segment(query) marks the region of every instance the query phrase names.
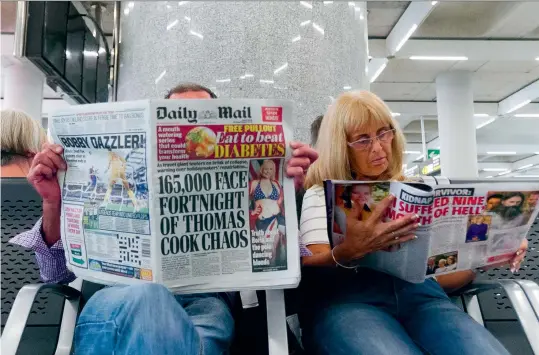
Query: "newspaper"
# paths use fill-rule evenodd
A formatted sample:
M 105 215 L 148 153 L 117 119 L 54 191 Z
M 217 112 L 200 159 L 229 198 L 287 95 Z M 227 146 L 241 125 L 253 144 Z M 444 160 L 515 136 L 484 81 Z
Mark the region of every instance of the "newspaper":
M 300 277 L 296 211 L 293 181 L 285 176 L 285 161 L 291 154 L 289 143 L 292 138 L 293 105 L 290 101 L 276 100 L 216 99 L 212 100 L 154 100 L 74 106 L 51 115 L 49 120 L 50 134 L 54 142 L 63 145 L 67 171 L 60 178 L 62 193 L 61 235 L 67 263 L 77 276 L 105 284 L 147 282 L 159 283 L 179 292 L 187 292 L 296 287 Z
M 500 183 L 493 181 L 488 183 L 452 184 L 437 184 L 396 182 L 371 182 L 325 181 L 326 200 L 328 208 L 328 233 L 332 247 L 343 242 L 346 234 L 346 218 L 367 219 L 380 201 L 391 193 L 396 197 L 391 207 L 385 212 L 384 221 L 390 221 L 409 214 L 418 214 L 420 226 L 416 231 L 417 239 L 379 251 L 370 254 L 354 262 L 355 265 L 373 268 L 393 275 L 410 282 L 419 283 L 427 277 L 446 274 L 461 270 L 473 269 L 509 261 L 518 249 L 539 212 L 539 183 Z

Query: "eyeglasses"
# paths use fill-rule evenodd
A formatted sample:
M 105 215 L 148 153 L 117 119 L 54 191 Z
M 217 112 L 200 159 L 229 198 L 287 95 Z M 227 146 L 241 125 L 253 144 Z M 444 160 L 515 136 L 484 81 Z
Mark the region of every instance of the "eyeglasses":
M 385 131 L 372 138 L 362 138 L 356 141 L 346 143 L 352 148 L 363 151 L 368 150 L 371 148 L 374 141 L 376 138 L 380 142 L 386 143 L 391 142 L 394 136 L 395 129 L 390 129 Z

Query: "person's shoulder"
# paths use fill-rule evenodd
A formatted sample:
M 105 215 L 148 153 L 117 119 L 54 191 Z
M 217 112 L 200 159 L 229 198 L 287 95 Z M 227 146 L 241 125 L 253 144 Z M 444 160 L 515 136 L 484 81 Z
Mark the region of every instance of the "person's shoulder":
M 325 195 L 324 189 L 322 186 L 318 185 L 315 185 L 311 187 L 305 192 L 305 198 L 308 196 L 313 196 L 324 197 Z
M 325 201 L 324 188 L 320 186 L 316 185 L 307 190 L 304 195 L 303 200 L 303 209 L 304 211 L 309 208 L 316 207 L 325 207 Z

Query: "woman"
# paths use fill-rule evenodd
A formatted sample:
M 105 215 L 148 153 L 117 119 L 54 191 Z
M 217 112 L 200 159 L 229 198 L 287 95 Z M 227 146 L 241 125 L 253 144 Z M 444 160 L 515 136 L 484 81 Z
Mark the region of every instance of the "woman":
M 475 216 L 472 220 L 467 232 L 466 238 L 466 242 L 485 241 L 487 238 L 488 225 L 484 221 L 482 216 Z
M 1 140 L 0 144 L 1 148 L 1 164 L 0 177 L 26 177 L 29 171 L 31 163 L 35 154 L 39 152 L 43 143 L 47 140 L 45 131 L 38 122 L 23 112 L 11 110 L 2 110 L 1 115 L 0 128 Z
M 269 237 L 274 236 L 274 240 L 271 260 L 270 265 L 281 265 L 286 255 L 285 244 L 281 242 L 281 238 L 283 238 L 285 222 L 282 215 L 283 193 L 281 186 L 275 179 L 276 173 L 276 164 L 271 160 L 264 160 L 259 171 L 259 178 L 251 182 L 250 187 L 250 197 L 254 204 L 254 208 L 251 212 L 251 223 L 257 231 L 263 231 L 265 237 Z
M 456 257 L 453 255 L 451 255 L 447 257 L 447 265 L 446 267 L 447 271 L 451 271 L 456 269 L 457 266 L 456 261 Z
M 348 219 L 345 241 L 331 250 L 327 233 L 324 191 L 322 186 L 325 179 L 346 180 L 403 180 L 402 173 L 403 136 L 386 105 L 372 93 L 360 91 L 343 93 L 332 105 L 323 120 L 317 147 L 319 158 L 308 171 L 305 186 L 308 190 L 304 197 L 300 227 L 300 243 L 307 246 L 309 254 L 302 258 L 304 266 L 301 289 L 303 294 L 301 318 L 305 345 L 310 354 L 424 354 L 509 354 L 489 332 L 451 302 L 442 288 L 458 288 L 471 281 L 474 273 L 469 271 L 440 276 L 420 284 L 408 283 L 395 277 L 366 268 L 350 269 L 349 263 L 372 252 L 415 240 L 417 216 L 409 215 L 390 222 L 382 222 L 384 213 L 394 200 L 394 196 L 390 196 L 378 203 L 366 221 Z M 512 261 L 516 265 L 521 262 L 527 245 L 523 245 Z

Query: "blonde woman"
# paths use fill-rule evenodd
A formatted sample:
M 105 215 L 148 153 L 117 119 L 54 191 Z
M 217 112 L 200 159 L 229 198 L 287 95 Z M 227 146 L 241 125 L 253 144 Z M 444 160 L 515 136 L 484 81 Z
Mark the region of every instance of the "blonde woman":
M 1 115 L 0 128 L 1 140 L 0 144 L 1 148 L 1 164 L 0 177 L 26 177 L 29 171 L 34 156 L 41 150 L 41 146 L 46 142 L 46 134 L 40 123 L 21 111 L 9 110 L 2 110 Z
M 348 218 L 344 242 L 331 250 L 326 225 L 326 213 L 323 183 L 325 179 L 348 180 L 404 180 L 401 174 L 404 138 L 386 105 L 374 94 L 363 91 L 343 93 L 329 109 L 323 120 L 317 144 L 319 158 L 308 171 L 305 186 L 308 190 L 304 196 L 300 226 L 300 244 L 307 247 L 303 249 L 302 300 L 301 321 L 306 349 L 311 354 L 349 355 L 354 354 L 509 354 L 506 350 L 488 331 L 451 302 L 442 288 L 458 288 L 471 281 L 474 275 L 472 271 L 443 275 L 419 284 L 412 284 L 387 274 L 364 268 L 351 268 L 350 262 L 378 250 L 383 250 L 396 244 L 414 242 L 417 216 L 409 215 L 390 222 L 381 222 L 384 214 L 394 197 L 390 196 L 378 203 L 367 220 Z M 527 246 L 525 242 L 511 263 L 520 263 Z

